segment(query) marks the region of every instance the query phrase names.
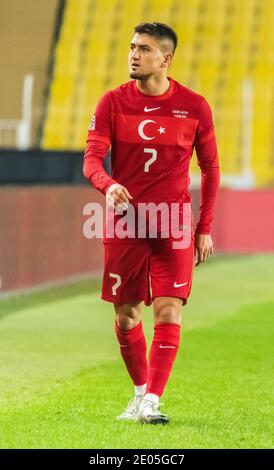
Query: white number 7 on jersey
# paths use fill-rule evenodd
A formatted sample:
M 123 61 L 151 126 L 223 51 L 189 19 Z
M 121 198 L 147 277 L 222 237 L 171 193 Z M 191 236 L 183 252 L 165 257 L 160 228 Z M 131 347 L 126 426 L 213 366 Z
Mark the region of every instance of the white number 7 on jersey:
M 109 273 L 109 275 L 111 278 L 115 278 L 117 282 L 112 286 L 112 294 L 115 295 L 116 295 L 116 292 L 118 288 L 121 284 L 121 279 L 120 275 L 112 273 Z
M 152 163 L 157 159 L 157 151 L 156 149 L 146 148 L 144 150 L 145 153 L 151 153 L 152 155 L 152 157 L 146 162 L 144 166 L 144 170 L 145 172 L 149 172 L 149 168 Z

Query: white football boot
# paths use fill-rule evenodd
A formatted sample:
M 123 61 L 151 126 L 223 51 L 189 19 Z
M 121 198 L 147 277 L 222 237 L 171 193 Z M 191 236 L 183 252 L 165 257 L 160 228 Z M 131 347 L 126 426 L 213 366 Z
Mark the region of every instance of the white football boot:
M 129 402 L 127 407 L 125 411 L 120 415 L 116 417 L 116 420 L 128 420 L 137 421 L 140 405 L 143 398 L 143 395 L 135 395 Z
M 170 420 L 168 416 L 160 412 L 159 409 L 163 404 L 164 403 L 155 403 L 154 401 L 144 398 L 141 403 L 139 410 L 138 417 L 138 421 L 142 423 L 153 424 L 167 424 L 171 421 Z

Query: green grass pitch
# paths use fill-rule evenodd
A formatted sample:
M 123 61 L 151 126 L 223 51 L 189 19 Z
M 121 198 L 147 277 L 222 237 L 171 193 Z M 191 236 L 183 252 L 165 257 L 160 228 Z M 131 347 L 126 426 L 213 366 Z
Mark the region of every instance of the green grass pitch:
M 114 331 L 114 314 L 112 305 L 99 299 L 100 281 L 84 282 L 39 293 L 0 301 L 0 448 L 148 448 L 273 448 L 274 440 L 273 398 L 274 392 L 274 282 L 274 255 L 251 255 L 235 257 L 215 257 L 195 269 L 193 289 L 188 305 L 182 309 L 183 322 L 180 348 L 168 383 L 161 401 L 165 404 L 162 410 L 172 418 L 169 426 L 153 426 L 130 422 L 116 422 L 115 417 L 122 412 L 132 395 L 133 389 L 120 355 Z M 153 330 L 152 308 L 143 308 L 143 322 L 149 349 Z

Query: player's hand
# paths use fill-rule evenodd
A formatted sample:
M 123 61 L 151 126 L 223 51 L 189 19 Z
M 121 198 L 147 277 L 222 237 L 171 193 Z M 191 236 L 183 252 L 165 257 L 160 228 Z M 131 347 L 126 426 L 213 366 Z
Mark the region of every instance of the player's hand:
M 213 242 L 210 234 L 202 235 L 204 234 L 196 234 L 195 237 L 195 266 L 197 266 L 207 260 L 209 256 L 213 253 Z
M 127 209 L 130 201 L 133 198 L 125 187 L 119 184 L 114 184 L 109 187 L 109 188 L 106 194 L 106 196 L 107 204 L 111 207 L 117 209 L 118 211 L 122 211 Z

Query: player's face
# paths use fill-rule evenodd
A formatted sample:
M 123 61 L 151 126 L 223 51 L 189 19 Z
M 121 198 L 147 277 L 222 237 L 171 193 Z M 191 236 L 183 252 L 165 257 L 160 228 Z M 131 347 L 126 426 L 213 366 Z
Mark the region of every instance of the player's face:
M 144 34 L 135 33 L 130 45 L 130 50 L 128 59 L 130 75 L 131 78 L 136 79 L 142 80 L 154 75 L 162 74 L 164 70 L 168 67 L 168 63 L 165 63 L 165 58 L 166 54 L 164 54 L 160 47 L 160 43 L 154 37 Z

